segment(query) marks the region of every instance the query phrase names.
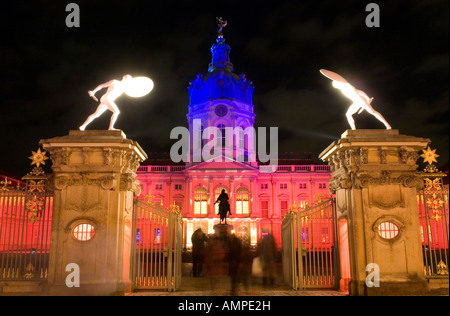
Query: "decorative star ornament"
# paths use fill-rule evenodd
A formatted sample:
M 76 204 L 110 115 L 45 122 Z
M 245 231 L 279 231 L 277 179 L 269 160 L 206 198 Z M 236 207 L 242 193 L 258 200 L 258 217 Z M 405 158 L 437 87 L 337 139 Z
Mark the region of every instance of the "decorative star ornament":
M 436 158 L 440 156 L 436 154 L 436 149 L 432 150 L 431 150 L 429 146 L 428 146 L 426 150 L 422 149 L 423 153 L 424 154 L 420 154 L 422 155 L 420 156 L 424 158 L 424 163 L 428 163 L 427 162 L 431 165 L 434 162 L 438 163 L 437 162 Z
M 32 160 L 31 165 L 36 165 L 36 167 L 38 167 L 42 164 L 43 165 L 45 165 L 45 160 L 49 159 L 48 158 L 46 155 L 46 152 L 44 151 L 41 152 L 39 148 L 36 152 L 32 151 L 32 156 L 31 156 L 28 158 Z

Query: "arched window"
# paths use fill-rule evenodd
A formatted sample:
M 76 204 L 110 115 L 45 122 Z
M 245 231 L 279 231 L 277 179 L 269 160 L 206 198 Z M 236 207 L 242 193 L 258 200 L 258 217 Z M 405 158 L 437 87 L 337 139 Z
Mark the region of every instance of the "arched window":
M 309 202 L 308 201 L 308 195 L 307 195 L 303 193 L 297 196 L 298 203 L 300 207 L 301 208 L 303 209 L 308 207 Z
M 249 213 L 249 192 L 247 188 L 243 187 L 240 188 L 236 190 L 236 203 L 235 214 L 240 215 Z
M 224 189 L 226 194 L 227 192 L 228 194 L 227 188 L 224 187 L 220 185 L 220 186 L 215 189 L 215 198 L 214 202 L 215 202 L 221 193 L 222 189 Z M 215 204 L 215 213 L 217 214 L 219 210 L 219 203 Z
M 225 141 L 226 141 L 225 136 L 225 125 L 223 124 L 219 124 L 217 127 L 221 134 L 220 137 L 218 134 L 218 144 L 221 144 L 222 148 L 224 148 L 226 144 Z
M 203 139 L 203 133 L 205 129 L 205 127 L 202 123 L 200 133 L 201 143 L 201 147 L 203 147 L 199 150 L 203 150 L 201 149 L 206 145 L 204 144 L 208 143 L 209 139 Z
M 207 192 L 206 188 L 200 187 L 195 190 L 194 201 L 194 214 L 197 214 L 202 215 L 207 214 Z

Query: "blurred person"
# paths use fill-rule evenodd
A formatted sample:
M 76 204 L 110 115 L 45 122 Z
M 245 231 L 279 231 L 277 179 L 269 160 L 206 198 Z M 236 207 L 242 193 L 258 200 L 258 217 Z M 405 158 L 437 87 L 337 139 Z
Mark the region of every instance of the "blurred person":
M 191 238 L 192 244 L 193 269 L 192 273 L 194 277 L 201 276 L 205 255 L 205 244 L 207 240 L 207 237 L 199 227 L 193 234 Z
M 253 255 L 252 255 L 249 242 L 242 242 L 241 258 L 240 263 L 239 271 L 240 277 L 240 281 L 243 285 L 246 291 L 250 290 L 249 289 L 249 282 L 252 271 Z
M 207 255 L 205 259 L 206 259 L 206 274 L 210 279 L 211 290 L 219 286 L 219 278 L 225 274 L 225 264 L 226 251 L 225 246 L 223 242 L 220 237 L 214 234 L 208 240 L 206 250 Z
M 239 286 L 241 273 L 240 268 L 241 259 L 242 245 L 241 241 L 234 233 L 229 237 L 228 250 L 228 272 L 230 279 L 231 288 L 230 289 L 230 294 L 234 296 L 237 292 L 238 286 Z
M 275 268 L 277 250 L 274 238 L 272 234 L 268 234 L 267 236 L 263 237 L 261 241 L 257 247 L 257 254 L 260 258 L 263 272 L 263 285 L 267 286 L 268 285 L 274 285 L 275 278 L 276 274 L 276 266 Z

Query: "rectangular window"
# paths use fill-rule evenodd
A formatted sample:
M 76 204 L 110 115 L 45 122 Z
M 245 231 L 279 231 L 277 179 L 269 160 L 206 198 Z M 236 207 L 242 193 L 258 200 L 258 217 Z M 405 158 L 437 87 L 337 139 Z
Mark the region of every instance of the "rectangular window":
M 268 207 L 269 203 L 268 202 L 270 201 L 261 201 L 261 217 L 263 218 L 267 218 L 268 216 Z
M 247 200 L 236 201 L 236 214 L 240 215 L 244 214 L 248 214 L 249 212 L 249 205 Z
M 266 183 L 262 183 L 261 185 L 261 189 L 266 190 L 264 189 L 268 189 L 268 184 Z
M 280 183 L 280 189 L 287 189 L 287 183 Z
M 175 190 L 182 190 L 182 184 L 175 184 Z
M 182 212 L 183 209 L 182 208 L 183 202 L 181 201 L 174 201 L 175 205 L 177 205 L 180 212 Z
M 244 149 L 245 143 L 245 136 L 243 128 L 241 127 L 239 130 L 239 145 L 241 149 Z
M 195 201 L 194 204 L 194 214 L 197 214 L 202 215 L 207 214 L 207 202 L 205 201 Z
M 281 201 L 280 209 L 281 211 L 281 216 L 284 216 L 288 209 L 288 201 Z
M 319 183 L 319 189 L 326 189 L 326 183 Z
M 162 190 L 163 188 L 163 184 L 156 184 L 155 187 L 156 190 Z
M 299 189 L 306 189 L 306 183 L 300 183 L 299 185 Z

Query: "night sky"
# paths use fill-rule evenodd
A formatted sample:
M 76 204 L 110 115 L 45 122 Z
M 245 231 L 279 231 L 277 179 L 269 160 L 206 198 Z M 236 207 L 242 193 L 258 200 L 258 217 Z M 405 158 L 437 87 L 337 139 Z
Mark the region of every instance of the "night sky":
M 380 28 L 368 28 L 365 23 L 367 1 L 212 1 L 208 3 L 195 1 L 173 2 L 169 1 L 73 1 L 80 6 L 80 28 L 68 28 L 65 23 L 67 1 L 10 1 L 8 5 L 2 4 L 1 27 L 0 143 L 1 147 L 0 169 L 22 176 L 31 170 L 29 155 L 38 149 L 39 140 L 68 134 L 69 130 L 78 128 L 98 105 L 86 93 L 101 83 L 114 79 L 121 79 L 124 74 L 151 77 L 155 84 L 154 90 L 144 98 L 134 99 L 124 95 L 116 101 L 121 111 L 115 127 L 124 131 L 128 138 L 138 141 L 147 153 L 168 151 L 175 141 L 169 138 L 170 130 L 177 126 L 187 126 L 188 86 L 198 73 L 206 74 L 211 58 L 210 48 L 217 37 L 217 16 L 229 21 L 223 35 L 231 48 L 230 58 L 236 74 L 245 73 L 254 86 L 255 126 L 279 127 L 279 152 L 310 153 L 317 162 L 319 153 L 350 127 L 344 115 L 350 103 L 319 71 L 322 67 L 339 73 L 357 88 L 374 97 L 373 105 L 400 134 L 431 138 L 431 147 L 439 153 L 438 166 L 448 162 L 449 124 L 448 62 L 449 58 L 449 5 L 447 0 L 407 1 L 376 1 L 380 8 Z M 385 128 L 378 120 L 365 112 L 354 116 L 357 128 Z M 111 113 L 107 111 L 86 129 L 107 129 Z M 97 92 L 98 98 L 106 90 Z

